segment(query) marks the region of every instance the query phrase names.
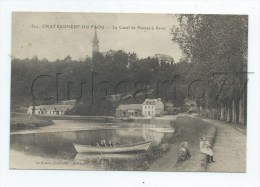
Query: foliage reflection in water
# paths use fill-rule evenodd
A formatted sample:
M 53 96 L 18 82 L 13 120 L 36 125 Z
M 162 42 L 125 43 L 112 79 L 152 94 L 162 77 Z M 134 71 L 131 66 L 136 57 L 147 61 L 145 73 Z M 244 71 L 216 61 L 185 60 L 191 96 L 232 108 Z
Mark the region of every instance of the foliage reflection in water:
M 87 130 L 68 132 L 49 132 L 41 133 L 19 134 L 13 134 L 11 137 L 11 149 L 25 153 L 29 156 L 36 156 L 42 158 L 43 160 L 49 158 L 56 160 L 62 160 L 82 162 L 82 169 L 111 170 L 144 170 L 148 169 L 150 164 L 164 153 L 168 151 L 170 145 L 174 134 L 172 129 L 163 128 L 123 128 L 119 129 L 103 129 Z M 100 142 L 101 140 L 112 141 L 120 144 L 121 145 L 136 143 L 147 141 L 153 141 L 148 151 L 136 153 L 118 154 L 77 154 L 77 153 L 72 143 L 87 145 L 95 145 L 96 142 Z M 71 169 L 73 169 L 72 165 Z

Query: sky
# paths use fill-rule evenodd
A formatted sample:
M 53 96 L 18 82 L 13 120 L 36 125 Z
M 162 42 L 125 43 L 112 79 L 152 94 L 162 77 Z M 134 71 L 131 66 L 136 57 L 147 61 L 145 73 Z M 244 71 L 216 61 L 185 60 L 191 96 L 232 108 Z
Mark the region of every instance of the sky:
M 109 50 L 123 50 L 127 52 L 136 52 L 139 58 L 144 58 L 158 54 L 164 54 L 172 56 L 177 63 L 182 55 L 177 43 L 172 42 L 172 35 L 170 34 L 172 26 L 178 24 L 175 16 L 170 14 L 129 14 L 97 13 L 42 13 L 14 12 L 12 16 L 12 57 L 21 59 L 30 58 L 36 55 L 40 59 L 45 58 L 51 61 L 58 59 L 63 59 L 68 55 L 75 59 L 84 58 L 92 55 L 92 41 L 96 26 L 99 43 L 99 48 L 100 52 L 105 52 Z M 62 24 L 66 26 L 65 28 L 60 28 Z

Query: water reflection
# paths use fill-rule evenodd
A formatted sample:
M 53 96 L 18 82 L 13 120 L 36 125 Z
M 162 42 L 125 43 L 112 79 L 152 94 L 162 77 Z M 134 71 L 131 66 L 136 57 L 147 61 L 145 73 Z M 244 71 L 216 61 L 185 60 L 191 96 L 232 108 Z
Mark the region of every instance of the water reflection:
M 42 158 L 50 158 L 77 161 L 83 162 L 90 166 L 95 168 L 98 170 L 104 170 L 108 169 L 113 170 L 143 170 L 148 168 L 150 161 L 155 158 L 156 152 L 163 150 L 165 151 L 173 136 L 173 131 L 168 129 L 160 130 L 153 128 L 123 128 L 121 129 L 104 129 L 86 130 L 70 132 L 48 132 L 42 133 L 20 134 L 15 134 L 11 135 L 11 149 L 24 152 L 28 155 L 40 156 Z M 152 141 L 150 148 L 147 152 L 140 153 L 124 154 L 78 154 L 74 148 L 73 143 L 89 145 L 93 145 L 101 140 L 112 141 L 120 144 L 120 145 L 136 143 L 147 141 Z M 86 165 L 82 165 L 82 169 L 87 168 Z

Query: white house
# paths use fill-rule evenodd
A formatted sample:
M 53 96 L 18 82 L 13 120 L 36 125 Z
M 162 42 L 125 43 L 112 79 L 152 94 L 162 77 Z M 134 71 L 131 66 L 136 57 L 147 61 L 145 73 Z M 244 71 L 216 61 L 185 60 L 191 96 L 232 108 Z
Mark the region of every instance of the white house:
M 142 115 L 149 116 L 159 116 L 163 114 L 164 109 L 164 105 L 161 100 L 161 98 L 157 98 L 159 99 L 145 99 L 144 103 L 142 105 Z
M 35 106 L 34 110 L 34 114 L 41 115 L 65 115 L 67 111 L 71 110 L 74 106 L 75 106 L 76 102 L 75 100 L 70 100 L 66 101 L 62 101 L 61 104 L 45 105 L 43 105 Z M 29 106 L 27 112 L 29 114 L 33 114 L 33 106 Z

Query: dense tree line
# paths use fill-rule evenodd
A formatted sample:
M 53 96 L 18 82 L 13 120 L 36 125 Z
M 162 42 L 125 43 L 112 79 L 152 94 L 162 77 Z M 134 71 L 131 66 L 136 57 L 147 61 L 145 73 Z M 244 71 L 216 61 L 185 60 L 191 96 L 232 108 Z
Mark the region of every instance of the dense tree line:
M 122 50 L 116 51 L 111 50 L 105 54 L 98 53 L 92 58 L 88 58 L 83 61 L 75 60 L 68 56 L 62 60 L 58 60 L 51 62 L 45 59 L 40 60 L 36 57 L 29 59 L 12 59 L 12 110 L 19 110 L 30 105 L 49 104 L 68 99 L 77 99 L 77 107 L 71 112 L 75 114 L 88 115 L 110 115 L 114 113 L 114 109 L 121 103 L 142 103 L 146 97 L 153 98 L 161 97 L 165 101 L 171 102 L 178 106 L 182 105 L 186 91 L 183 85 L 183 81 L 176 75 L 183 75 L 182 71 L 189 69 L 189 64 L 185 62 L 173 65 L 165 63 L 159 65 L 158 59 L 152 58 L 139 59 L 135 53 L 128 53 Z M 123 98 L 119 101 L 113 102 L 105 96 L 125 93 L 131 93 L 131 97 Z
M 207 15 L 178 15 L 179 26 L 172 28 L 173 40 L 178 43 L 189 62 L 190 62 L 194 65 L 190 72 L 189 80 L 203 80 L 203 88 L 205 88 L 204 97 L 196 98 L 201 113 L 210 117 L 227 121 L 228 122 L 238 122 L 245 123 L 246 119 L 247 67 L 248 20 L 247 16 Z M 209 110 L 208 114 L 205 114 L 205 107 Z

